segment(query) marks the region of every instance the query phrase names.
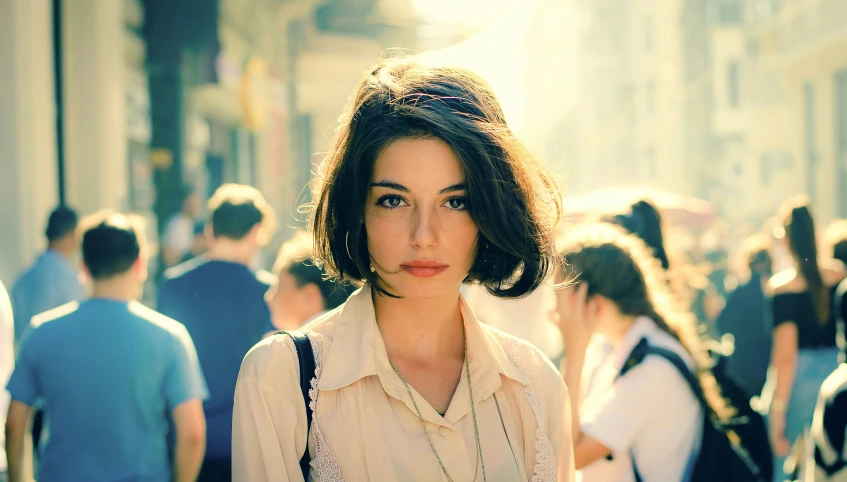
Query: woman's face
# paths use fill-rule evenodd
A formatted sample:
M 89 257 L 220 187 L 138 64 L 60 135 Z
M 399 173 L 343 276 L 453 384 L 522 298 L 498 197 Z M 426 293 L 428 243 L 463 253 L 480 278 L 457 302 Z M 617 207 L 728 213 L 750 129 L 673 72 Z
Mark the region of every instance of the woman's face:
M 478 230 L 467 209 L 465 176 L 456 156 L 446 143 L 438 139 L 401 139 L 392 143 L 377 157 L 366 203 L 364 220 L 372 265 L 391 292 L 404 298 L 438 298 L 458 291 L 474 260 Z

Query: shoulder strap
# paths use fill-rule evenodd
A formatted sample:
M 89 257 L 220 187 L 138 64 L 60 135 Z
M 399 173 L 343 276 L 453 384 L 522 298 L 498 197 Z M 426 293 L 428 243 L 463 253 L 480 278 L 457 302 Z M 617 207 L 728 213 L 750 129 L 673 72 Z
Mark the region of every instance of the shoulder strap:
M 839 283 L 835 293 L 835 298 L 833 301 L 833 306 L 836 325 L 836 344 L 839 349 L 839 362 L 843 363 L 847 362 L 847 336 L 845 333 L 845 320 L 843 314 L 843 299 L 847 291 L 847 279 L 846 279 Z
M 646 338 L 642 338 L 636 346 L 631 352 L 620 371 L 618 377 L 624 376 L 629 371 L 641 363 L 647 355 L 657 355 L 669 361 L 677 370 L 689 386 L 691 391 L 697 399 L 702 407 L 708 412 L 709 408 L 701 387 L 698 380 L 679 355 L 670 350 L 650 345 Z M 637 468 L 634 454 L 631 454 L 632 466 L 633 471 L 636 482 L 644 482 Z
M 670 350 L 650 345 L 646 338 L 642 338 L 630 354 L 623 366 L 618 376 L 619 377 L 623 376 L 630 370 L 642 362 L 647 355 L 656 355 L 665 359 L 673 365 L 683 378 L 696 398 L 704 408 L 709 408 L 699 382 L 697 378 L 678 354 Z
M 297 353 L 299 365 L 299 376 L 301 392 L 305 406 L 307 422 L 307 439 L 306 447 L 300 461 L 300 466 L 305 480 L 308 480 L 308 476 L 310 468 L 310 456 L 308 446 L 308 440 L 312 422 L 313 414 L 309 406 L 310 397 L 309 392 L 311 388 L 311 380 L 315 375 L 316 365 L 313 348 L 307 335 L 299 331 L 281 331 L 277 334 L 287 335 L 292 339 Z

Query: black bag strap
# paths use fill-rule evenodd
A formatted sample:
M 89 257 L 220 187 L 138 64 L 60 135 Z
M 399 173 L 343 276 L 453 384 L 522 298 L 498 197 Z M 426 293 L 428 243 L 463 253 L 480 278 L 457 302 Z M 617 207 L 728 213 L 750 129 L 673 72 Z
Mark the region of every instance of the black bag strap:
M 665 359 L 673 365 L 684 379 L 694 395 L 700 403 L 703 408 L 708 410 L 709 406 L 706 400 L 698 379 L 679 355 L 673 351 L 663 348 L 650 345 L 646 338 L 642 338 L 630 354 L 623 366 L 618 376 L 620 377 L 642 362 L 647 355 L 657 355 Z
M 310 468 L 310 456 L 308 446 L 308 440 L 312 422 L 313 414 L 309 406 L 310 397 L 309 392 L 311 388 L 311 380 L 315 375 L 316 365 L 313 348 L 307 335 L 299 331 L 281 331 L 276 334 L 288 335 L 292 340 L 297 353 L 299 365 L 299 376 L 301 392 L 304 402 L 306 412 L 307 424 L 307 434 L 305 450 L 300 460 L 299 464 L 304 477 L 304 481 L 308 480 Z
M 618 377 L 624 376 L 628 372 L 642 362 L 647 355 L 656 355 L 665 359 L 674 366 L 687 383 L 695 397 L 706 412 L 704 416 L 709 416 L 709 407 L 699 382 L 697 378 L 688 367 L 682 358 L 676 353 L 667 349 L 653 346 L 649 344 L 646 338 L 642 338 L 636 346 L 631 352 L 620 371 Z M 643 482 L 637 468 L 634 454 L 631 454 L 633 472 L 636 482 Z
M 833 301 L 833 306 L 836 324 L 836 345 L 839 350 L 839 363 L 847 363 L 847 335 L 845 327 L 845 320 L 843 314 L 843 300 L 846 293 L 847 295 L 847 278 L 838 284 L 835 294 L 835 298 Z

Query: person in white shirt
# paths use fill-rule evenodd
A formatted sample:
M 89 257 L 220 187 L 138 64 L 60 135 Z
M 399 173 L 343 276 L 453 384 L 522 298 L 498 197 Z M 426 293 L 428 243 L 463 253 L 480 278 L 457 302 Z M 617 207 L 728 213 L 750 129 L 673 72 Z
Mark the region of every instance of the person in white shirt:
M 202 209 L 202 200 L 199 194 L 190 187 L 184 188 L 181 210 L 172 217 L 167 223 L 163 234 L 162 245 L 162 256 L 166 269 L 183 262 L 187 254 L 191 253 L 194 246 L 195 236 L 195 222 Z
M 661 267 L 642 240 L 613 225 L 599 224 L 574 227 L 560 245 L 564 266 L 559 279 L 576 285 L 560 291 L 558 313 L 566 353 L 562 368 L 572 401 L 575 463 L 578 480 L 585 482 L 627 482 L 636 480 L 635 469 L 643 482 L 685 482 L 690 480 L 701 442 L 704 411 L 682 375 L 667 359 L 650 355 L 621 377 L 621 370 L 642 338 L 653 346 L 671 350 L 682 358 L 692 371 L 697 371 L 709 404 L 720 416 L 729 416 L 728 410 L 705 363 L 708 355 L 700 345 L 693 316 L 676 308 Z
M 0 380 L 5 388 L 14 368 L 14 322 L 11 301 L 4 285 L 0 281 Z M 0 430 L 0 480 L 6 481 L 7 461 L 5 447 L 5 433 Z M 10 401 L 10 396 L 8 391 L 4 389 L 0 391 L 0 421 L 4 427 Z

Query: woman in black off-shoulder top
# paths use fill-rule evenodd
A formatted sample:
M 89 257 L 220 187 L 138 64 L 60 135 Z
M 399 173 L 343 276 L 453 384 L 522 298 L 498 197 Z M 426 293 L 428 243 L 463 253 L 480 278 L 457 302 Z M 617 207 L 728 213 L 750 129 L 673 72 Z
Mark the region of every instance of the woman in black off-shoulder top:
M 791 445 L 811 423 L 820 386 L 829 374 L 838 366 L 838 351 L 835 340 L 835 317 L 833 311 L 833 299 L 838 282 L 845 277 L 844 265 L 834 260 L 818 260 L 814 223 L 808 202 L 804 199 L 789 200 L 782 209 L 785 233 L 784 239 L 797 267 L 776 274 L 768 283 L 773 319 L 773 347 L 768 379 L 761 398 L 767 407 L 773 448 L 776 459 L 774 468 L 775 480 L 784 481 L 782 466 Z

